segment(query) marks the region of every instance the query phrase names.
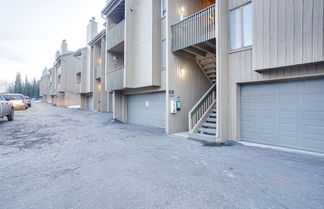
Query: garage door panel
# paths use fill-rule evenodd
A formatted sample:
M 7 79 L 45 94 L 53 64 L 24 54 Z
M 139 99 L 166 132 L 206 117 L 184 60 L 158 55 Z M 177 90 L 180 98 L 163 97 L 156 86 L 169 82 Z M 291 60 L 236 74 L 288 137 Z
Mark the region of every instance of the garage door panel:
M 324 153 L 324 79 L 317 79 L 313 80 L 295 81 L 277 83 L 257 84 L 241 86 L 241 136 L 242 140 L 250 141 L 254 142 L 300 149 Z
M 324 92 L 324 82 L 320 79 L 316 79 L 318 80 L 308 80 L 308 81 L 304 83 L 304 90 L 306 91 L 323 92 Z
M 132 95 L 128 96 L 128 122 L 130 123 L 149 126 L 153 126 L 163 128 L 165 127 L 165 92 L 159 92 L 157 93 L 152 93 Z

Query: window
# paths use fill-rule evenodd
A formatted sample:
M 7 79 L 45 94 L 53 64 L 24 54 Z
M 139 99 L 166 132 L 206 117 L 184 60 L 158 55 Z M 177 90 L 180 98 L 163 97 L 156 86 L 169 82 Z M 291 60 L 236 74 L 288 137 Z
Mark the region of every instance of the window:
M 163 18 L 166 14 L 167 9 L 166 8 L 166 1 L 168 0 L 161 0 L 161 15 Z
M 167 52 L 166 47 L 167 49 L 166 44 L 167 43 L 166 40 L 162 40 L 161 47 L 161 51 L 162 49 L 161 54 L 161 68 L 164 68 L 162 69 L 166 68 L 166 56 Z
M 252 44 L 252 5 L 253 4 L 249 3 L 231 11 L 230 12 L 230 40 L 231 50 L 234 50 L 253 45 Z

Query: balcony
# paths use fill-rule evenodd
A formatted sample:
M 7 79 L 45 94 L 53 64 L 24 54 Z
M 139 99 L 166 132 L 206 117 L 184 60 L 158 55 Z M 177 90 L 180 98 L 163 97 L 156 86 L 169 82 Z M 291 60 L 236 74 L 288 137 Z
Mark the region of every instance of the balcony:
M 124 88 L 124 71 L 125 67 L 123 66 L 121 67 L 120 67 L 111 71 L 107 72 L 106 77 L 107 91 L 119 90 Z
M 114 47 L 123 42 L 124 40 L 124 34 L 125 20 L 123 20 L 109 30 L 107 33 L 107 50 L 109 50 Z
M 95 67 L 94 71 L 95 69 L 95 79 L 101 79 L 101 68 L 102 67 L 98 66 L 96 67 Z
M 215 16 L 216 18 L 215 11 L 215 4 L 208 7 L 194 14 L 175 24 L 171 26 L 172 34 L 172 52 L 173 52 L 195 45 L 215 38 Z

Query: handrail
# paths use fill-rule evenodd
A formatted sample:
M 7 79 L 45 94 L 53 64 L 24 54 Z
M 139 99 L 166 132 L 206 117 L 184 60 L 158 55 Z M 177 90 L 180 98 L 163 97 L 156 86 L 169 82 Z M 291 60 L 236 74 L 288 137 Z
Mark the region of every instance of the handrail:
M 216 98 L 216 83 L 212 85 L 208 90 L 201 98 L 191 110 L 190 110 L 188 114 L 189 120 L 189 132 L 192 133 L 194 132 L 194 129 L 199 122 L 202 118 L 209 110 L 211 106 L 215 104 Z
M 188 19 L 192 18 L 193 16 L 197 16 L 198 14 L 206 11 L 210 8 L 215 7 L 215 4 L 212 5 L 201 10 L 186 17 L 180 21 L 170 26 L 172 27 L 176 26 L 176 25 L 181 23 L 182 22 L 187 20 Z
M 172 38 L 172 52 L 174 52 L 186 48 L 190 46 L 210 40 L 215 38 L 216 32 L 215 34 L 216 25 L 215 27 L 216 9 L 216 5 L 214 4 L 178 22 L 171 26 Z

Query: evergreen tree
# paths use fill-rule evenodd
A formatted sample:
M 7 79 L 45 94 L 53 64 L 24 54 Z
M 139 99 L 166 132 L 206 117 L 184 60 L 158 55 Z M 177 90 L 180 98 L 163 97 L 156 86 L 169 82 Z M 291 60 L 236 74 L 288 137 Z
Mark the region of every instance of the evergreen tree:
M 20 72 L 19 71 L 16 75 L 16 77 L 14 87 L 14 92 L 17 93 L 23 93 L 23 89 L 22 80 Z

